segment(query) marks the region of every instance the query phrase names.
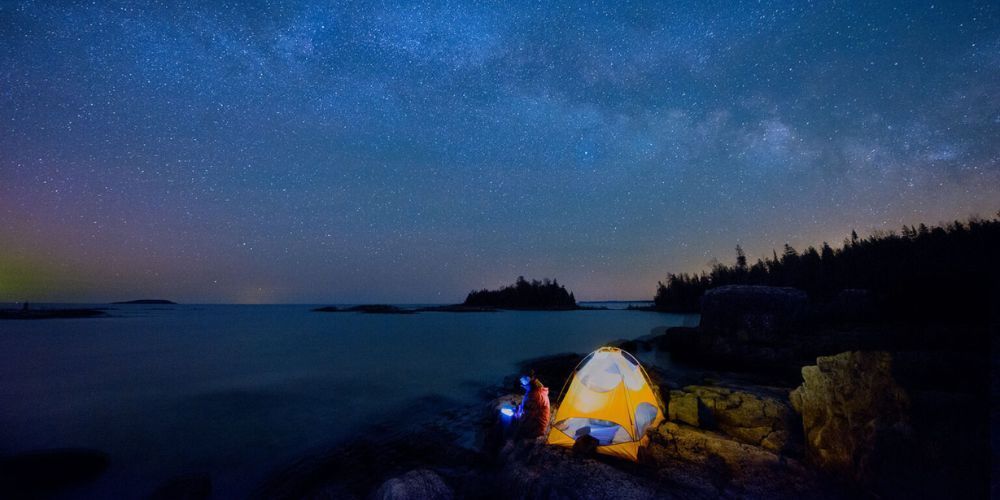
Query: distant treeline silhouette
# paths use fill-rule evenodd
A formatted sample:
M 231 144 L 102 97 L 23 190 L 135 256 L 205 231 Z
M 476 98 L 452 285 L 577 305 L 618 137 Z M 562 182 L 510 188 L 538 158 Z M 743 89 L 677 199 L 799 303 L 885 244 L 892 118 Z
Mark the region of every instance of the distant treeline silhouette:
M 498 290 L 484 290 L 470 292 L 465 300 L 464 306 L 491 307 L 513 309 L 573 309 L 577 307 L 574 294 L 568 291 L 555 280 L 548 279 L 528 281 L 521 275 L 517 279 L 515 284 L 503 287 Z
M 741 247 L 736 247 L 736 264 L 715 264 L 710 271 L 699 274 L 669 274 L 665 282 L 659 282 L 654 300 L 657 310 L 676 312 L 698 312 L 701 295 L 709 288 L 734 284 L 789 286 L 803 290 L 816 302 L 831 301 L 843 289 L 864 289 L 870 291 L 885 314 L 917 320 L 926 315 L 955 314 L 971 315 L 979 319 L 986 317 L 997 308 L 1000 258 L 1000 213 L 993 219 L 971 218 L 965 222 L 956 221 L 938 226 L 904 226 L 901 232 L 876 232 L 866 238 L 860 238 L 854 230 L 837 250 L 824 242 L 819 249 L 810 246 L 801 253 L 786 243 L 781 254 L 772 250 L 772 256 L 749 265 Z

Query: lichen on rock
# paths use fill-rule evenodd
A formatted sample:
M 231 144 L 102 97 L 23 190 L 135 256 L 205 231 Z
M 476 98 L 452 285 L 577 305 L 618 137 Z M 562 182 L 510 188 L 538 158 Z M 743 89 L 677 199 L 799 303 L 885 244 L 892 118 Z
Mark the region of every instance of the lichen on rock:
M 909 429 L 909 415 L 910 399 L 905 391 L 894 380 L 892 372 L 892 355 L 886 352 L 871 352 L 851 351 L 832 356 L 818 357 L 816 365 L 802 368 L 803 384 L 790 393 L 794 409 L 802 415 L 806 449 L 809 459 L 817 466 L 840 477 L 864 484 L 871 483 L 888 457 L 898 453 L 897 444 L 905 442 Z

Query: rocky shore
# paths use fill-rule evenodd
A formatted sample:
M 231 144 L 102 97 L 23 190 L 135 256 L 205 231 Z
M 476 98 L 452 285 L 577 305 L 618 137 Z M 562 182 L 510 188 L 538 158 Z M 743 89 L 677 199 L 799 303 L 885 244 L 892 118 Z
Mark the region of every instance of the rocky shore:
M 376 444 L 360 455 L 387 459 L 389 465 L 363 471 L 367 481 L 322 480 L 306 491 L 285 486 L 263 490 L 266 497 L 288 490 L 287 498 L 336 496 L 362 498 L 787 498 L 929 497 L 982 498 L 990 484 L 989 359 L 975 348 L 989 339 L 986 326 L 959 322 L 950 325 L 904 323 L 873 319 L 865 291 L 846 291 L 832 304 L 814 305 L 801 291 L 785 288 L 731 286 L 711 291 L 704 300 L 701 324 L 695 328 L 672 328 L 656 338 L 618 342 L 626 350 L 661 349 L 687 365 L 684 371 L 649 370 L 669 418 L 650 433 L 651 441 L 635 464 L 598 456 L 579 456 L 569 450 L 544 445 L 544 438 L 523 441 L 503 437 L 497 412 L 501 404 L 517 404 L 519 397 L 502 389 L 516 387 L 515 374 L 484 396 L 490 400 L 479 408 L 464 408 L 405 437 Z M 556 392 L 584 354 L 578 353 L 525 361 L 519 371 L 533 371 Z
M 399 416 L 406 423 L 380 424 L 358 432 L 359 438 L 288 464 L 264 479 L 254 491 L 257 498 L 449 499 L 454 498 L 797 498 L 916 497 L 983 498 L 990 489 L 991 466 L 990 383 L 996 356 L 990 348 L 990 326 L 972 323 L 926 324 L 874 320 L 864 308 L 864 292 L 852 291 L 838 304 L 816 305 L 795 289 L 760 287 L 725 287 L 707 293 L 700 326 L 672 328 L 652 337 L 615 343 L 628 351 L 671 356 L 682 370 L 646 366 L 668 418 L 649 432 L 650 441 L 635 463 L 544 445 L 544 439 L 513 439 L 498 411 L 502 405 L 520 402 L 516 373 L 497 386 L 482 389 L 479 403 L 427 400 L 423 417 Z M 518 373 L 532 372 L 551 389 L 554 416 L 560 389 L 585 352 L 525 360 Z M 171 479 L 154 492 L 153 498 L 210 498 L 212 478 L 198 475 Z M 37 477 L 48 462 L 14 457 L 0 465 L 0 478 Z

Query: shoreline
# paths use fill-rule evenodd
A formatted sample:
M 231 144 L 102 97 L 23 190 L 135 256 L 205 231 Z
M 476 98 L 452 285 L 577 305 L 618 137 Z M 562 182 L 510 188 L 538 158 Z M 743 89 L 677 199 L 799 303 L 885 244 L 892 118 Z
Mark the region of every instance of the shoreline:
M 503 484 L 519 482 L 519 474 L 536 467 L 535 460 L 544 460 L 549 466 L 541 472 L 568 469 L 570 478 L 576 474 L 593 474 L 597 477 L 612 478 L 632 493 L 655 493 L 656 498 L 682 498 L 699 497 L 715 491 L 713 483 L 720 480 L 719 472 L 704 465 L 693 466 L 705 479 L 687 484 L 662 477 L 655 462 L 632 463 L 605 456 L 578 457 L 569 449 L 544 444 L 545 438 L 507 442 L 498 449 L 490 449 L 490 432 L 498 423 L 498 410 L 501 403 L 516 404 L 521 398 L 518 378 L 533 369 L 549 389 L 553 417 L 557 408 L 560 388 L 586 353 L 563 353 L 524 359 L 517 363 L 517 369 L 496 383 L 480 386 L 474 400 L 425 414 L 408 429 L 377 438 L 386 431 L 384 423 L 377 423 L 359 432 L 359 437 L 342 441 L 328 448 L 278 468 L 260 483 L 254 498 L 299 498 L 328 495 L 347 498 L 367 498 L 390 484 L 407 484 L 411 476 L 427 476 L 452 491 L 456 498 L 478 497 L 497 498 L 536 495 L 535 489 L 505 491 Z M 768 397 L 790 391 L 792 387 L 758 386 L 727 373 L 688 367 L 668 372 L 655 365 L 644 364 L 659 392 L 668 393 L 686 387 L 704 387 L 752 390 Z M 730 437 L 680 423 L 684 432 L 705 437 L 761 462 L 753 470 L 758 471 L 792 461 L 796 480 L 832 493 L 837 487 L 809 471 L 795 458 L 737 441 Z M 547 484 L 542 490 L 575 491 L 567 476 L 554 473 L 552 484 Z M 655 338 L 610 341 L 605 345 L 642 344 L 646 353 L 659 350 L 654 344 Z M 769 491 L 763 481 L 755 481 L 756 488 L 763 488 L 775 498 L 792 498 L 780 487 L 788 487 L 789 481 L 779 481 Z M 372 454 L 391 457 L 394 463 L 357 465 L 358 458 Z M 677 426 L 674 422 L 666 420 L 661 426 Z M 663 411 L 667 411 L 668 402 L 662 398 Z M 650 444 L 650 448 L 663 449 L 661 444 Z M 432 445 L 437 451 L 425 454 Z M 675 465 L 676 458 L 669 458 L 668 463 Z
M 820 495 L 829 498 L 848 498 L 856 494 L 881 494 L 886 483 L 896 491 L 977 492 L 981 487 L 975 468 L 981 451 L 973 442 L 981 424 L 970 417 L 984 404 L 976 392 L 984 377 L 971 349 L 982 336 L 977 325 L 965 325 L 962 317 L 943 324 L 899 324 L 887 318 L 865 324 L 824 322 L 828 316 L 801 314 L 809 304 L 796 295 L 746 288 L 721 290 L 693 326 L 654 327 L 647 336 L 602 342 L 631 352 L 641 360 L 660 399 L 666 421 L 649 431 L 649 443 L 636 464 L 598 456 L 584 456 L 534 440 L 495 440 L 500 402 L 514 402 L 521 396 L 517 377 L 532 370 L 549 388 L 554 417 L 564 383 L 586 353 L 573 352 L 525 358 L 512 362 L 513 370 L 474 385 L 459 399 L 430 393 L 407 402 L 328 445 L 316 433 L 318 447 L 272 467 L 246 486 L 259 498 L 297 498 L 308 497 L 367 498 L 386 488 L 426 492 L 429 487 L 459 497 L 546 497 L 558 492 L 561 496 L 631 497 L 758 497 L 789 498 Z M 169 479 L 149 478 L 156 490 L 211 487 L 212 475 L 197 474 Z M 936 456 L 949 457 L 956 465 L 926 477 L 906 479 L 915 466 Z M 943 437 L 935 434 L 943 425 L 953 430 Z M 614 484 L 622 490 L 603 490 L 601 484 Z M 748 300 L 759 295 L 769 297 L 764 303 Z M 875 469 L 882 482 L 868 482 Z M 591 340 L 611 331 L 600 328 Z M 839 443 L 854 447 L 840 452 Z M 577 322 L 592 324 L 594 316 Z M 768 322 L 756 322 L 765 313 Z
M 606 343 L 634 353 L 652 350 L 670 356 L 671 369 L 643 363 L 662 402 L 666 420 L 647 434 L 650 439 L 637 464 L 598 456 L 582 456 L 571 450 L 547 445 L 545 438 L 496 440 L 500 403 L 515 404 L 522 397 L 515 380 L 532 369 L 549 389 L 553 417 L 566 379 L 585 353 L 570 353 L 523 359 L 501 384 L 481 388 L 481 401 L 458 413 L 480 413 L 474 418 L 444 414 L 444 426 L 475 434 L 475 446 L 441 445 L 455 448 L 450 456 L 465 454 L 473 458 L 464 464 L 402 452 L 400 466 L 370 473 L 379 479 L 363 486 L 331 482 L 325 486 L 363 498 L 389 486 L 418 491 L 432 484 L 459 497 L 616 497 L 851 498 L 861 495 L 920 494 L 976 497 L 990 488 L 980 469 L 990 456 L 978 437 L 990 427 L 972 416 L 982 414 L 985 400 L 979 393 L 991 367 L 982 365 L 975 347 L 990 327 L 958 318 L 942 323 L 900 323 L 898 318 L 870 317 L 865 321 L 830 321 L 839 311 L 805 315 L 811 306 L 803 295 L 773 288 L 733 287 L 715 291 L 697 327 L 677 326 L 643 337 Z M 940 456 L 956 463 L 916 478 L 911 472 L 939 463 Z M 952 430 L 945 436 L 938 432 L 943 426 Z
M 99 318 L 110 316 L 107 312 L 109 308 L 54 308 L 50 309 L 6 309 L 0 310 L 0 320 L 27 320 L 60 319 Z

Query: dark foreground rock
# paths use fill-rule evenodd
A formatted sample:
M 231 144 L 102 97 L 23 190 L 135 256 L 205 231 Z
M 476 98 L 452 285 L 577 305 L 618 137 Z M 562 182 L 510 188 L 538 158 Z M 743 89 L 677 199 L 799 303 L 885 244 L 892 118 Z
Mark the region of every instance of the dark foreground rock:
M 434 472 L 460 497 L 476 497 L 483 486 L 477 475 L 485 462 L 474 437 L 477 430 L 484 427 L 483 419 L 488 415 L 493 419 L 498 412 L 481 404 L 469 406 L 439 397 L 428 397 L 412 401 L 388 413 L 400 417 L 359 429 L 357 438 L 303 457 L 276 470 L 257 487 L 251 498 L 268 499 L 336 498 L 369 498 L 386 482 L 415 470 L 428 470 Z
M 797 460 L 780 455 L 760 447 L 747 444 L 721 434 L 671 422 L 665 422 L 650 433 L 651 441 L 642 458 L 666 484 L 672 484 L 687 497 L 712 498 L 722 497 L 735 498 L 836 498 L 838 490 L 829 488 L 822 479 Z
M 435 472 L 425 469 L 418 469 L 388 480 L 382 484 L 374 494 L 373 500 L 450 500 L 454 499 L 454 493 Z
M 187 475 L 173 478 L 165 482 L 156 489 L 150 497 L 150 500 L 205 500 L 211 497 L 212 489 L 212 484 L 210 476 L 206 475 Z
M 832 498 L 841 490 L 831 488 L 795 458 L 735 439 L 723 433 L 668 421 L 650 432 L 650 444 L 640 452 L 639 464 L 592 453 L 595 451 L 545 445 L 546 438 L 517 439 L 516 422 L 498 412 L 503 407 L 515 407 L 522 398 L 515 392 L 477 406 L 441 413 L 432 424 L 404 432 L 390 427 L 366 430 L 365 438 L 300 461 L 277 474 L 258 490 L 259 498 L 525 498 L 529 499 L 710 498 Z M 771 412 L 769 396 L 731 389 L 703 386 L 691 390 L 705 401 L 728 400 L 735 395 L 748 400 L 740 404 L 748 412 Z M 743 410 L 728 408 L 733 420 L 749 425 L 753 418 L 735 418 Z M 463 440 L 460 429 L 473 429 L 478 437 L 470 441 Z
M 887 350 L 913 343 L 918 336 L 897 326 L 857 323 L 870 315 L 870 294 L 863 290 L 845 290 L 832 302 L 820 305 L 810 304 L 804 292 L 793 288 L 731 285 L 708 290 L 703 298 L 701 321 L 697 328 L 677 327 L 668 329 L 663 336 L 652 341 L 656 347 L 669 351 L 676 360 L 709 368 L 771 374 L 790 381 L 798 379 L 800 367 L 812 363 L 816 357 L 852 350 Z
M 751 378 L 702 373 L 698 377 L 650 369 L 666 405 L 669 420 L 648 431 L 649 442 L 635 463 L 596 454 L 592 443 L 582 443 L 575 449 L 545 445 L 545 436 L 534 439 L 518 437 L 518 421 L 500 412 L 522 402 L 516 375 L 507 378 L 505 387 L 482 392 L 491 400 L 483 404 L 439 411 L 427 424 L 404 429 L 398 421 L 363 431 L 363 438 L 297 462 L 273 477 L 257 492 L 261 498 L 777 498 L 931 497 L 984 498 L 989 475 L 987 458 L 989 429 L 977 423 L 975 375 L 949 375 L 958 363 L 967 363 L 977 375 L 982 368 L 964 354 L 937 355 L 924 353 L 848 352 L 820 360 L 802 371 L 802 385 L 794 390 Z M 584 356 L 566 354 L 527 360 L 519 367 L 522 373 L 533 371 L 550 386 L 561 385 Z M 958 381 L 969 381 L 970 391 L 941 392 Z M 428 407 L 444 407 L 441 401 L 427 401 Z
M 93 481 L 105 471 L 110 463 L 109 457 L 101 451 L 85 449 L 56 449 L 18 454 L 0 459 L 0 498 L 41 498 L 51 496 L 70 488 L 83 485 Z
M 546 446 L 544 437 L 534 440 L 509 442 L 501 452 L 500 457 L 501 466 L 492 479 L 498 498 L 563 499 L 589 498 L 594 499 L 639 499 L 672 498 L 669 492 L 662 490 L 654 478 L 629 469 L 628 464 L 622 462 L 616 466 L 600 460 L 575 457 L 569 449 Z
M 599 456 L 582 456 L 569 449 L 545 445 L 544 439 L 509 441 L 499 454 L 499 468 L 491 480 L 498 498 L 616 499 L 623 498 L 837 498 L 840 490 L 832 489 L 818 476 L 797 460 L 782 456 L 761 448 L 736 441 L 724 435 L 666 421 L 658 428 L 650 431 L 651 443 L 642 450 L 639 464 Z
M 782 372 L 791 377 L 796 376 L 797 366 L 789 369 L 797 355 L 789 339 L 802 329 L 808 318 L 808 301 L 805 293 L 793 288 L 731 285 L 708 290 L 702 300 L 701 324 L 696 328 L 681 327 L 668 329 L 664 338 L 656 342 L 662 348 L 669 349 L 678 360 L 737 370 L 752 370 Z
M 701 327 L 728 335 L 739 336 L 747 340 L 773 343 L 801 326 L 806 319 L 808 303 L 807 295 L 803 291 L 788 287 L 730 285 L 711 289 L 705 292 L 701 305 Z

